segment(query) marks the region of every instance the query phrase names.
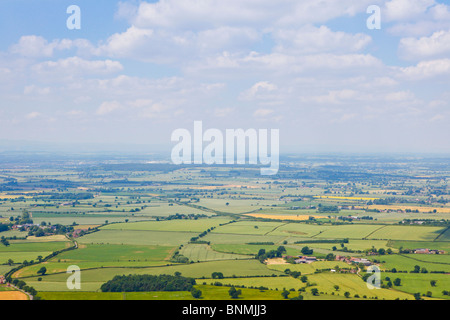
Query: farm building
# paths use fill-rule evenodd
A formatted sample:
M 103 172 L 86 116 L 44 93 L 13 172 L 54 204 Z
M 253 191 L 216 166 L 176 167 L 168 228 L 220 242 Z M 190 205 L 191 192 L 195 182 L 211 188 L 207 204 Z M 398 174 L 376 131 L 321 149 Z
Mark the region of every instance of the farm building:
M 425 248 L 427 249 L 418 249 L 414 250 L 414 253 L 417 254 L 445 254 L 445 251 L 441 250 L 433 250 L 429 249 Z
M 296 264 L 309 264 L 313 262 L 317 261 L 317 258 L 315 257 L 299 256 L 295 261 Z

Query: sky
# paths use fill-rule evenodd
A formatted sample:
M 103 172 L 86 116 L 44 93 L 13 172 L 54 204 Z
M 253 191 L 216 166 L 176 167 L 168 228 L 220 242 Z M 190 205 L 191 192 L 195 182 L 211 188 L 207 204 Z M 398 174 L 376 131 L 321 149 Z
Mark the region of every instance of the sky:
M 29 145 L 45 143 L 80 147 L 91 144 L 114 146 L 137 145 L 141 148 L 172 148 L 171 133 L 178 128 L 193 130 L 194 121 L 203 121 L 203 128 L 232 129 L 280 129 L 280 150 L 285 153 L 320 152 L 392 152 L 450 153 L 450 2 L 434 0 L 319 0 L 161 0 L 157 1 L 73 0 L 1 0 L 0 5 L 0 141 L 8 145 L 25 142 Z M 66 8 L 76 4 L 80 9 L 80 29 L 68 29 L 67 20 L 71 17 Z M 367 20 L 373 15 L 366 10 L 374 4 L 380 8 L 380 29 L 368 29 Z

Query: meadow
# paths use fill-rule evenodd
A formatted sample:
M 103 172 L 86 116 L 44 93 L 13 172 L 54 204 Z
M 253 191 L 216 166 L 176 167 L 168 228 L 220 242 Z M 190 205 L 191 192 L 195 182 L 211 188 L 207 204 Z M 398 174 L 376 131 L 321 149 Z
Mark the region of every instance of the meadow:
M 359 299 L 415 299 L 411 294 L 431 292 L 432 298 L 450 299 L 441 292 L 448 289 L 448 275 L 434 272 L 450 272 L 450 219 L 450 194 L 448 186 L 450 167 L 441 161 L 418 159 L 379 159 L 315 156 L 291 159 L 280 167 L 280 175 L 262 178 L 255 168 L 202 167 L 176 166 L 132 159 L 110 161 L 90 158 L 86 161 L 33 162 L 19 168 L 13 163 L 5 163 L 0 180 L 0 221 L 4 230 L 0 235 L 9 241 L 8 245 L 0 244 L 0 274 L 6 274 L 13 268 L 20 268 L 12 276 L 34 287 L 43 299 L 106 300 L 193 300 L 190 292 L 99 293 L 100 286 L 117 275 L 140 274 L 179 274 L 197 279 L 197 287 L 203 291 L 203 300 L 229 299 L 228 287 L 211 285 L 217 282 L 227 285 L 268 288 L 269 290 L 243 289 L 242 299 L 283 299 L 280 292 L 285 288 L 291 291 L 290 297 L 296 296 L 301 288 L 305 300 Z M 336 255 L 366 259 L 382 268 L 382 278 L 402 278 L 402 285 L 389 289 L 369 290 L 361 277 L 367 267 L 334 260 Z M 320 260 L 311 264 L 289 264 L 281 256 L 275 263 L 254 259 L 259 252 L 277 250 L 281 245 L 286 249 L 285 256 L 300 256 L 304 247 L 314 250 L 310 255 Z M 14 225 L 19 226 L 26 212 L 36 227 L 64 225 L 65 231 L 37 235 L 30 231 L 6 230 Z M 67 268 L 74 264 L 81 268 L 81 292 L 71 291 L 67 288 Z M 445 254 L 434 255 L 406 254 L 399 250 L 420 248 L 444 250 Z M 46 261 L 38 262 L 37 258 L 76 245 L 75 249 L 59 253 Z M 306 283 L 286 273 L 286 269 L 308 277 Z M 410 273 L 416 265 L 429 273 Z M 223 273 L 225 279 L 211 279 L 214 272 Z M 47 268 L 44 276 L 37 272 L 43 267 Z M 346 273 L 350 269 L 359 269 L 357 274 Z M 430 280 L 437 280 L 436 288 L 431 286 Z M 310 289 L 317 289 L 319 295 L 313 295 Z M 403 272 L 391 273 L 394 268 Z M 379 249 L 389 250 L 388 254 Z

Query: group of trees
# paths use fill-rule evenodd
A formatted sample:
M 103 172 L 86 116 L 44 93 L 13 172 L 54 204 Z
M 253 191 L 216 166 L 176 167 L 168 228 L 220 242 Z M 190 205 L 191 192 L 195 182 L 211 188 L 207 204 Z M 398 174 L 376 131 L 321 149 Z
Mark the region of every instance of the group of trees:
M 160 291 L 191 291 L 194 285 L 196 284 L 195 279 L 181 276 L 181 273 L 174 276 L 170 275 L 140 275 L 116 276 L 111 280 L 103 284 L 101 287 L 101 292 L 137 292 Z
M 256 254 L 256 259 L 257 259 L 262 263 L 267 259 L 278 258 L 282 257 L 282 254 L 286 252 L 286 250 L 284 246 L 280 246 L 276 249 L 278 250 L 273 250 L 266 252 L 266 250 L 265 249 L 261 249 L 259 250 L 257 256 Z

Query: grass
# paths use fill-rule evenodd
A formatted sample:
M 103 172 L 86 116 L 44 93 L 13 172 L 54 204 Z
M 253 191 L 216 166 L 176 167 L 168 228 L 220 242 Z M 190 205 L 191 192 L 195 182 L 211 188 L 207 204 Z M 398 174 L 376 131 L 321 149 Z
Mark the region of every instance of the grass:
M 416 274 L 382 273 L 382 280 L 387 276 L 393 281 L 394 279 L 399 278 L 401 279 L 401 286 L 394 288 L 397 290 L 402 291 L 413 294 L 418 293 L 424 294 L 428 292 L 428 291 L 432 292 L 432 297 L 437 298 L 446 299 L 450 299 L 450 296 L 441 294 L 443 290 L 450 291 L 450 279 L 449 275 L 443 274 Z M 434 288 L 430 283 L 431 279 L 436 281 L 436 285 Z
M 254 257 L 252 256 L 226 253 L 213 250 L 210 246 L 203 244 L 190 244 L 185 246 L 180 250 L 180 254 L 186 257 L 191 261 L 198 262 L 204 261 L 225 260 L 246 259 L 250 259 Z
M 442 231 L 445 228 L 439 227 L 417 226 L 386 226 L 371 234 L 367 239 L 376 239 L 399 240 L 410 240 L 415 241 L 419 240 L 430 241 L 434 240 Z
M 38 255 L 39 256 L 46 257 L 52 253 L 52 251 L 38 251 L 34 252 L 0 252 L 0 264 L 2 264 L 6 263 L 10 259 L 14 261 L 16 263 L 21 263 L 25 260 L 29 261 L 33 260 L 37 260 Z
M 315 238 L 341 239 L 347 238 L 352 239 L 363 239 L 371 233 L 381 227 L 378 225 L 341 225 L 337 226 L 331 226 L 321 233 L 315 236 Z
M 311 284 L 315 284 L 310 288 L 317 288 L 321 292 L 330 294 L 334 291 L 335 295 L 344 296 L 344 292 L 349 292 L 352 298 L 357 293 L 361 298 L 365 296 L 368 298 L 374 298 L 390 300 L 401 299 L 407 299 L 411 300 L 414 299 L 411 295 L 393 290 L 383 289 L 369 289 L 364 281 L 356 274 L 343 274 L 321 273 L 309 275 L 308 280 Z M 334 288 L 335 285 L 339 286 L 339 290 L 337 292 Z
M 403 247 L 403 249 L 409 249 L 414 250 L 412 249 L 427 248 L 429 249 L 444 250 L 447 254 L 450 250 L 450 242 L 425 241 L 408 241 L 396 240 L 392 240 L 388 242 L 388 246 L 399 249 L 399 248 Z
M 430 256 L 422 255 L 387 255 L 377 258 L 382 261 L 382 267 L 387 270 L 392 270 L 390 269 L 395 268 L 399 271 L 410 271 L 414 270 L 414 266 L 418 265 L 422 268 L 426 268 L 429 272 L 432 271 L 441 271 L 450 272 L 450 264 L 449 262 L 450 256 L 446 255 L 428 255 Z M 442 263 L 435 263 L 440 262 Z
M 343 262 L 337 261 L 319 261 L 309 264 L 299 264 L 277 265 L 268 265 L 267 267 L 273 270 L 284 272 L 284 270 L 289 269 L 293 271 L 301 272 L 303 274 L 313 274 L 316 270 L 331 269 L 335 269 L 337 265 L 340 269 L 352 268 L 353 267 Z
M 39 292 L 38 296 L 45 300 L 191 300 L 201 301 L 208 300 L 231 300 L 228 293 L 229 287 L 225 287 L 206 285 L 199 285 L 194 286 L 202 291 L 202 297 L 195 300 L 189 292 L 135 292 L 119 293 L 87 292 Z M 267 290 L 263 291 L 256 289 L 243 288 L 241 296 L 237 299 L 233 299 L 233 301 L 258 300 L 284 300 L 279 291 L 273 290 Z M 308 293 L 302 293 L 304 300 L 326 300 L 331 299 L 335 300 L 344 299 L 341 297 L 328 295 L 314 296 Z M 290 297 L 298 296 L 298 293 L 291 292 Z
M 113 230 L 103 230 L 89 234 L 78 239 L 78 242 L 82 244 L 116 244 L 139 245 L 150 245 L 173 246 L 177 246 L 181 244 L 186 243 L 193 237 L 193 233 L 183 232 L 172 232 L 150 231 Z
M 200 233 L 204 231 L 213 227 L 218 227 L 220 223 L 221 225 L 230 221 L 229 219 L 215 218 L 209 219 L 187 220 L 177 220 L 155 221 L 151 221 L 131 223 L 110 224 L 101 228 L 103 230 L 129 230 L 152 231 L 157 231 L 190 232 Z
M 247 221 L 240 221 L 238 222 L 219 227 L 212 231 L 214 233 L 229 234 L 238 234 L 259 235 L 264 235 L 271 232 L 278 227 L 283 225 L 283 223 L 269 222 Z
M 224 260 L 190 264 L 159 267 L 127 268 L 103 268 L 82 270 L 82 291 L 97 291 L 103 283 L 111 279 L 116 275 L 139 274 L 168 274 L 172 275 L 176 272 L 180 272 L 184 276 L 197 278 L 210 277 L 213 272 L 222 272 L 226 278 L 234 275 L 238 277 L 262 276 L 277 275 L 282 272 L 271 270 L 256 260 Z M 23 279 L 29 283 L 39 291 L 67 291 L 66 283 L 68 276 L 65 272 L 61 273 L 42 276 L 42 281 L 37 281 L 38 276 Z
M 93 245 L 81 245 L 78 250 L 73 250 L 63 253 L 52 259 L 53 261 L 60 260 L 64 262 L 93 261 L 91 262 L 123 261 L 162 261 L 171 257 L 171 253 L 174 249 L 174 247 L 159 246 L 147 246 L 125 245 L 113 245 L 109 244 L 107 245 L 95 244 Z
M 240 244 L 262 242 L 272 242 L 278 245 L 282 244 L 283 240 L 288 238 L 285 236 L 273 236 L 253 235 L 225 234 L 213 233 L 209 233 L 208 235 L 202 238 L 202 240 L 208 241 L 214 244 Z
M 256 255 L 260 249 L 264 249 L 267 252 L 272 250 L 276 250 L 280 245 L 258 245 L 236 244 L 215 244 L 211 247 L 215 250 L 221 252 L 225 252 L 238 254 L 251 255 Z M 285 246 L 287 256 L 288 255 L 300 255 L 301 248 L 296 249 Z
M 9 246 L 5 246 L 1 245 L 0 248 L 0 253 L 13 252 L 36 252 L 38 251 L 43 252 L 43 251 L 47 252 L 51 252 L 60 250 L 66 248 L 70 246 L 70 242 L 39 242 L 17 241 L 11 240 Z

